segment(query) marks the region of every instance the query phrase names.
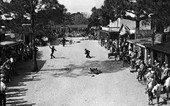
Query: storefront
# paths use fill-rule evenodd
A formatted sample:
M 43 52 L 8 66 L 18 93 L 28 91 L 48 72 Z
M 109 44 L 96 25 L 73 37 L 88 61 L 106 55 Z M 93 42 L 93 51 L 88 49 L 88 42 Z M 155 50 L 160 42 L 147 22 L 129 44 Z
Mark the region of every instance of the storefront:
M 6 61 L 7 58 L 10 58 L 10 56 L 16 56 L 21 54 L 24 50 L 24 45 L 22 40 L 18 41 L 4 41 L 0 42 L 0 60 L 1 62 L 0 63 L 4 63 L 2 62 Z
M 168 63 L 170 66 L 170 48 L 169 50 L 170 46 L 170 41 L 169 43 L 157 44 L 156 44 L 153 46 L 146 47 L 152 52 L 153 57 L 152 55 L 154 61 L 155 60 L 156 60 L 161 64 L 164 62 Z
M 130 44 L 133 51 L 137 50 L 139 54 L 143 55 L 142 56 L 142 59 L 146 62 L 148 58 L 148 55 L 151 55 L 151 51 L 146 47 L 148 47 L 152 45 L 152 41 L 150 39 L 147 38 L 143 39 L 139 39 L 131 40 L 127 40 L 127 41 L 129 44 L 129 46 Z

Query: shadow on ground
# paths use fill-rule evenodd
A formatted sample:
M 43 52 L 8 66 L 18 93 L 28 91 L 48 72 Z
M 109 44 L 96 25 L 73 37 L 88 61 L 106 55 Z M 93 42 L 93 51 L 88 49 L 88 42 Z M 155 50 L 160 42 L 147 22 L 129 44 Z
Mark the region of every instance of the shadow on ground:
M 55 72 L 53 74 L 54 77 L 71 77 L 75 78 L 79 76 L 86 76 L 90 75 L 89 72 L 90 72 L 90 68 L 96 68 L 101 71 L 103 72 L 101 74 L 113 73 L 117 72 L 122 71 L 128 67 L 123 67 L 122 65 L 122 61 L 106 60 L 104 61 L 87 61 L 84 63 L 80 65 L 78 65 L 70 64 L 62 68 L 58 69 L 43 69 L 40 71 L 51 71 Z
M 37 59 L 41 59 L 41 58 L 43 54 L 43 52 L 42 51 L 38 51 L 37 53 L 37 57 L 36 55 Z
M 8 88 L 7 91 L 7 106 L 9 105 L 10 106 L 32 106 L 36 104 L 34 103 L 29 103 L 22 98 L 27 95 L 26 94 L 26 93 L 28 89 L 26 89 L 26 82 L 35 81 L 39 81 L 42 79 L 38 79 L 36 75 L 32 72 L 31 73 L 32 67 L 32 61 L 30 60 L 26 62 L 18 62 L 14 68 L 14 70 L 16 70 L 19 75 L 12 78 L 14 79 L 9 83 L 7 83 Z M 45 63 L 45 61 L 39 60 L 37 60 L 37 62 L 39 69 L 41 69 Z

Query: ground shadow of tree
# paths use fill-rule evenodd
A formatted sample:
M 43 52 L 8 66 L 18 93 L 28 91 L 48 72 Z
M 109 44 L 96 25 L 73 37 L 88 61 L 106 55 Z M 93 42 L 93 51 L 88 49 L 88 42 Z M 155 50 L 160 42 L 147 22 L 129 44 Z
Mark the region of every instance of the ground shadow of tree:
M 122 65 L 122 61 L 106 60 L 104 61 L 87 61 L 84 63 L 80 65 L 70 64 L 62 68 L 56 69 L 44 69 L 40 71 L 52 71 L 54 72 L 53 76 L 56 77 L 73 77 L 75 78 L 79 76 L 86 76 L 90 75 L 89 72 L 90 72 L 90 68 L 96 68 L 101 71 L 102 71 L 102 74 L 113 73 L 117 72 L 122 71 L 128 67 L 123 67 Z
M 7 88 L 8 86 L 7 92 L 7 96 L 6 94 L 7 100 L 7 106 L 9 105 L 10 106 L 32 106 L 36 104 L 34 103 L 29 103 L 25 100 L 22 98 L 27 95 L 26 94 L 26 93 L 28 89 L 25 88 L 26 84 L 25 82 L 35 81 L 39 81 L 42 79 L 37 78 L 37 76 L 32 72 L 31 71 L 32 65 L 32 61 L 30 60 L 31 61 L 23 62 L 18 62 L 14 68 L 14 70 L 16 70 L 19 74 L 19 75 L 12 78 L 13 80 L 9 83 L 7 83 Z M 39 69 L 45 64 L 45 61 L 39 60 L 37 60 L 38 65 Z
M 38 51 L 37 54 L 37 59 L 41 59 L 41 58 L 43 54 L 43 52 L 42 51 Z

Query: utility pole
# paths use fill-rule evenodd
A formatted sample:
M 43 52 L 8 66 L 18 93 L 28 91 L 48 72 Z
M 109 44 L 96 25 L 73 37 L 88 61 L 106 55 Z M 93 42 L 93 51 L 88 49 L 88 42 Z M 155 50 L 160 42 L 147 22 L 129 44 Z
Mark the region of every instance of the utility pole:
M 32 35 L 31 33 L 32 37 L 31 35 L 32 42 L 33 56 L 33 70 L 31 71 L 36 72 L 38 72 L 38 67 L 36 57 L 36 51 L 37 53 L 35 42 L 35 34 L 34 36 L 35 32 L 35 28 L 34 30 L 35 22 L 35 16 L 34 15 L 35 11 L 33 10 L 35 10 L 34 6 L 35 8 L 34 4 L 34 0 L 30 0 L 31 14 L 31 25 Z

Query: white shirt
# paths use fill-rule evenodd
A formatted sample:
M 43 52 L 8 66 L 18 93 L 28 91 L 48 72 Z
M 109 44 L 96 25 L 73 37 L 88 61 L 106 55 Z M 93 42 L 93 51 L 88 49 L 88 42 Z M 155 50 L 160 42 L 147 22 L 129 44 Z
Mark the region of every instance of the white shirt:
M 14 61 L 14 60 L 11 56 L 10 61 L 12 64 Z
M 0 91 L 2 91 L 6 90 L 6 86 L 1 80 L 0 84 L 1 82 L 0 87 Z
M 149 58 L 148 61 L 148 65 L 151 65 L 151 58 Z
M 152 74 L 153 73 L 149 72 L 144 76 L 148 79 L 151 78 Z
M 129 54 L 130 56 L 132 52 L 132 51 L 130 49 Z
M 164 86 L 169 87 L 170 87 L 170 77 L 168 77 L 165 82 Z
M 161 84 L 158 84 L 155 86 L 154 87 L 152 90 L 152 91 L 156 96 L 160 96 L 162 87 Z M 157 92 L 154 92 L 155 91 Z
M 148 84 L 148 89 L 152 90 L 153 86 L 153 80 L 154 79 L 150 78 Z

